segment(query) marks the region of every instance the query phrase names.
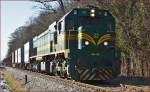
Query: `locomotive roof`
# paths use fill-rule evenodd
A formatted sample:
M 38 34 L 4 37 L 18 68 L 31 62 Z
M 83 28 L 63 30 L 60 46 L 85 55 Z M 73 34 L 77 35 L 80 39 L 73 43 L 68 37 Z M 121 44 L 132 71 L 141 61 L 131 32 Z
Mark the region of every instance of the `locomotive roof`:
M 72 12 L 75 10 L 88 10 L 93 9 L 98 10 L 103 12 L 107 12 L 110 16 L 111 15 L 109 11 L 104 9 L 94 8 L 89 8 L 85 7 L 87 8 L 75 8 L 71 10 L 63 16 L 60 18 L 58 22 L 61 21 L 66 17 Z

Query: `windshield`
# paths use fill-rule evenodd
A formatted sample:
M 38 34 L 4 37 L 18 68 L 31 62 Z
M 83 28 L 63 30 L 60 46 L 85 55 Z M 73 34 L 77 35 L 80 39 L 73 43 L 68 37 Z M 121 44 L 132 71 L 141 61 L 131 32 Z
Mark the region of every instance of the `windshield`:
M 87 17 L 83 16 L 85 17 L 79 17 L 79 21 L 78 19 L 79 23 L 79 25 L 86 26 L 100 25 L 101 25 L 101 22 L 100 17 L 93 17 L 95 18 L 91 17 Z

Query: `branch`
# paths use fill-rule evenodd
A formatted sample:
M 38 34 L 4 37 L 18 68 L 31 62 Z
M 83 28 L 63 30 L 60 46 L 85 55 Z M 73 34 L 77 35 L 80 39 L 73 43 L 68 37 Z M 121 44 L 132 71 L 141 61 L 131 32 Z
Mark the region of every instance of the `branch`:
M 50 2 L 52 2 L 57 1 L 59 4 L 59 6 L 63 12 L 64 14 L 65 12 L 64 5 L 62 0 L 30 0 L 36 2 L 37 2 L 43 5 L 45 8 L 41 8 L 45 10 L 50 10 L 54 12 L 55 12 L 57 11 L 53 8 L 52 7 L 49 3 Z

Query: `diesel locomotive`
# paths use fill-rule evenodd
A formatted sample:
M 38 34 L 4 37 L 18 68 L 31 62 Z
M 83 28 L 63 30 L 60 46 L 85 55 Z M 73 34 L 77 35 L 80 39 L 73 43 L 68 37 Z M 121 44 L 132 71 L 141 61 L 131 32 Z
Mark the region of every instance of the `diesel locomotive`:
M 22 47 L 18 48 L 17 50 L 12 53 L 12 63 L 14 67 L 17 67 L 34 71 L 40 72 L 44 72 L 51 75 L 54 75 L 66 78 L 70 78 L 76 80 L 82 81 L 91 80 L 100 80 L 104 81 L 113 79 L 114 78 L 119 75 L 120 71 L 120 54 L 119 50 L 115 44 L 115 20 L 111 13 L 109 11 L 96 8 L 75 8 L 69 12 L 57 21 L 53 22 L 46 31 L 35 37 L 29 41 Z

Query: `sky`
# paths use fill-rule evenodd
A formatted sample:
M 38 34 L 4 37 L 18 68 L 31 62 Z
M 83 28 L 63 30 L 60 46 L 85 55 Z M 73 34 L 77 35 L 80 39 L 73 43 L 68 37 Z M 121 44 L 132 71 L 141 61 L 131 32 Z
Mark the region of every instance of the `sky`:
M 10 34 L 14 32 L 16 28 L 20 27 L 21 26 L 25 25 L 25 24 L 29 19 L 29 17 L 35 17 L 39 14 L 39 10 L 32 8 L 37 5 L 37 3 L 29 1 L 11 1 L 7 0 L 5 1 L 1 1 L 1 17 L 0 15 L 1 19 L 1 42 L 0 40 L 1 44 L 1 49 L 0 47 L 1 55 L 1 59 L 2 61 L 5 57 L 7 53 L 8 48 L 7 44 L 9 40 Z

